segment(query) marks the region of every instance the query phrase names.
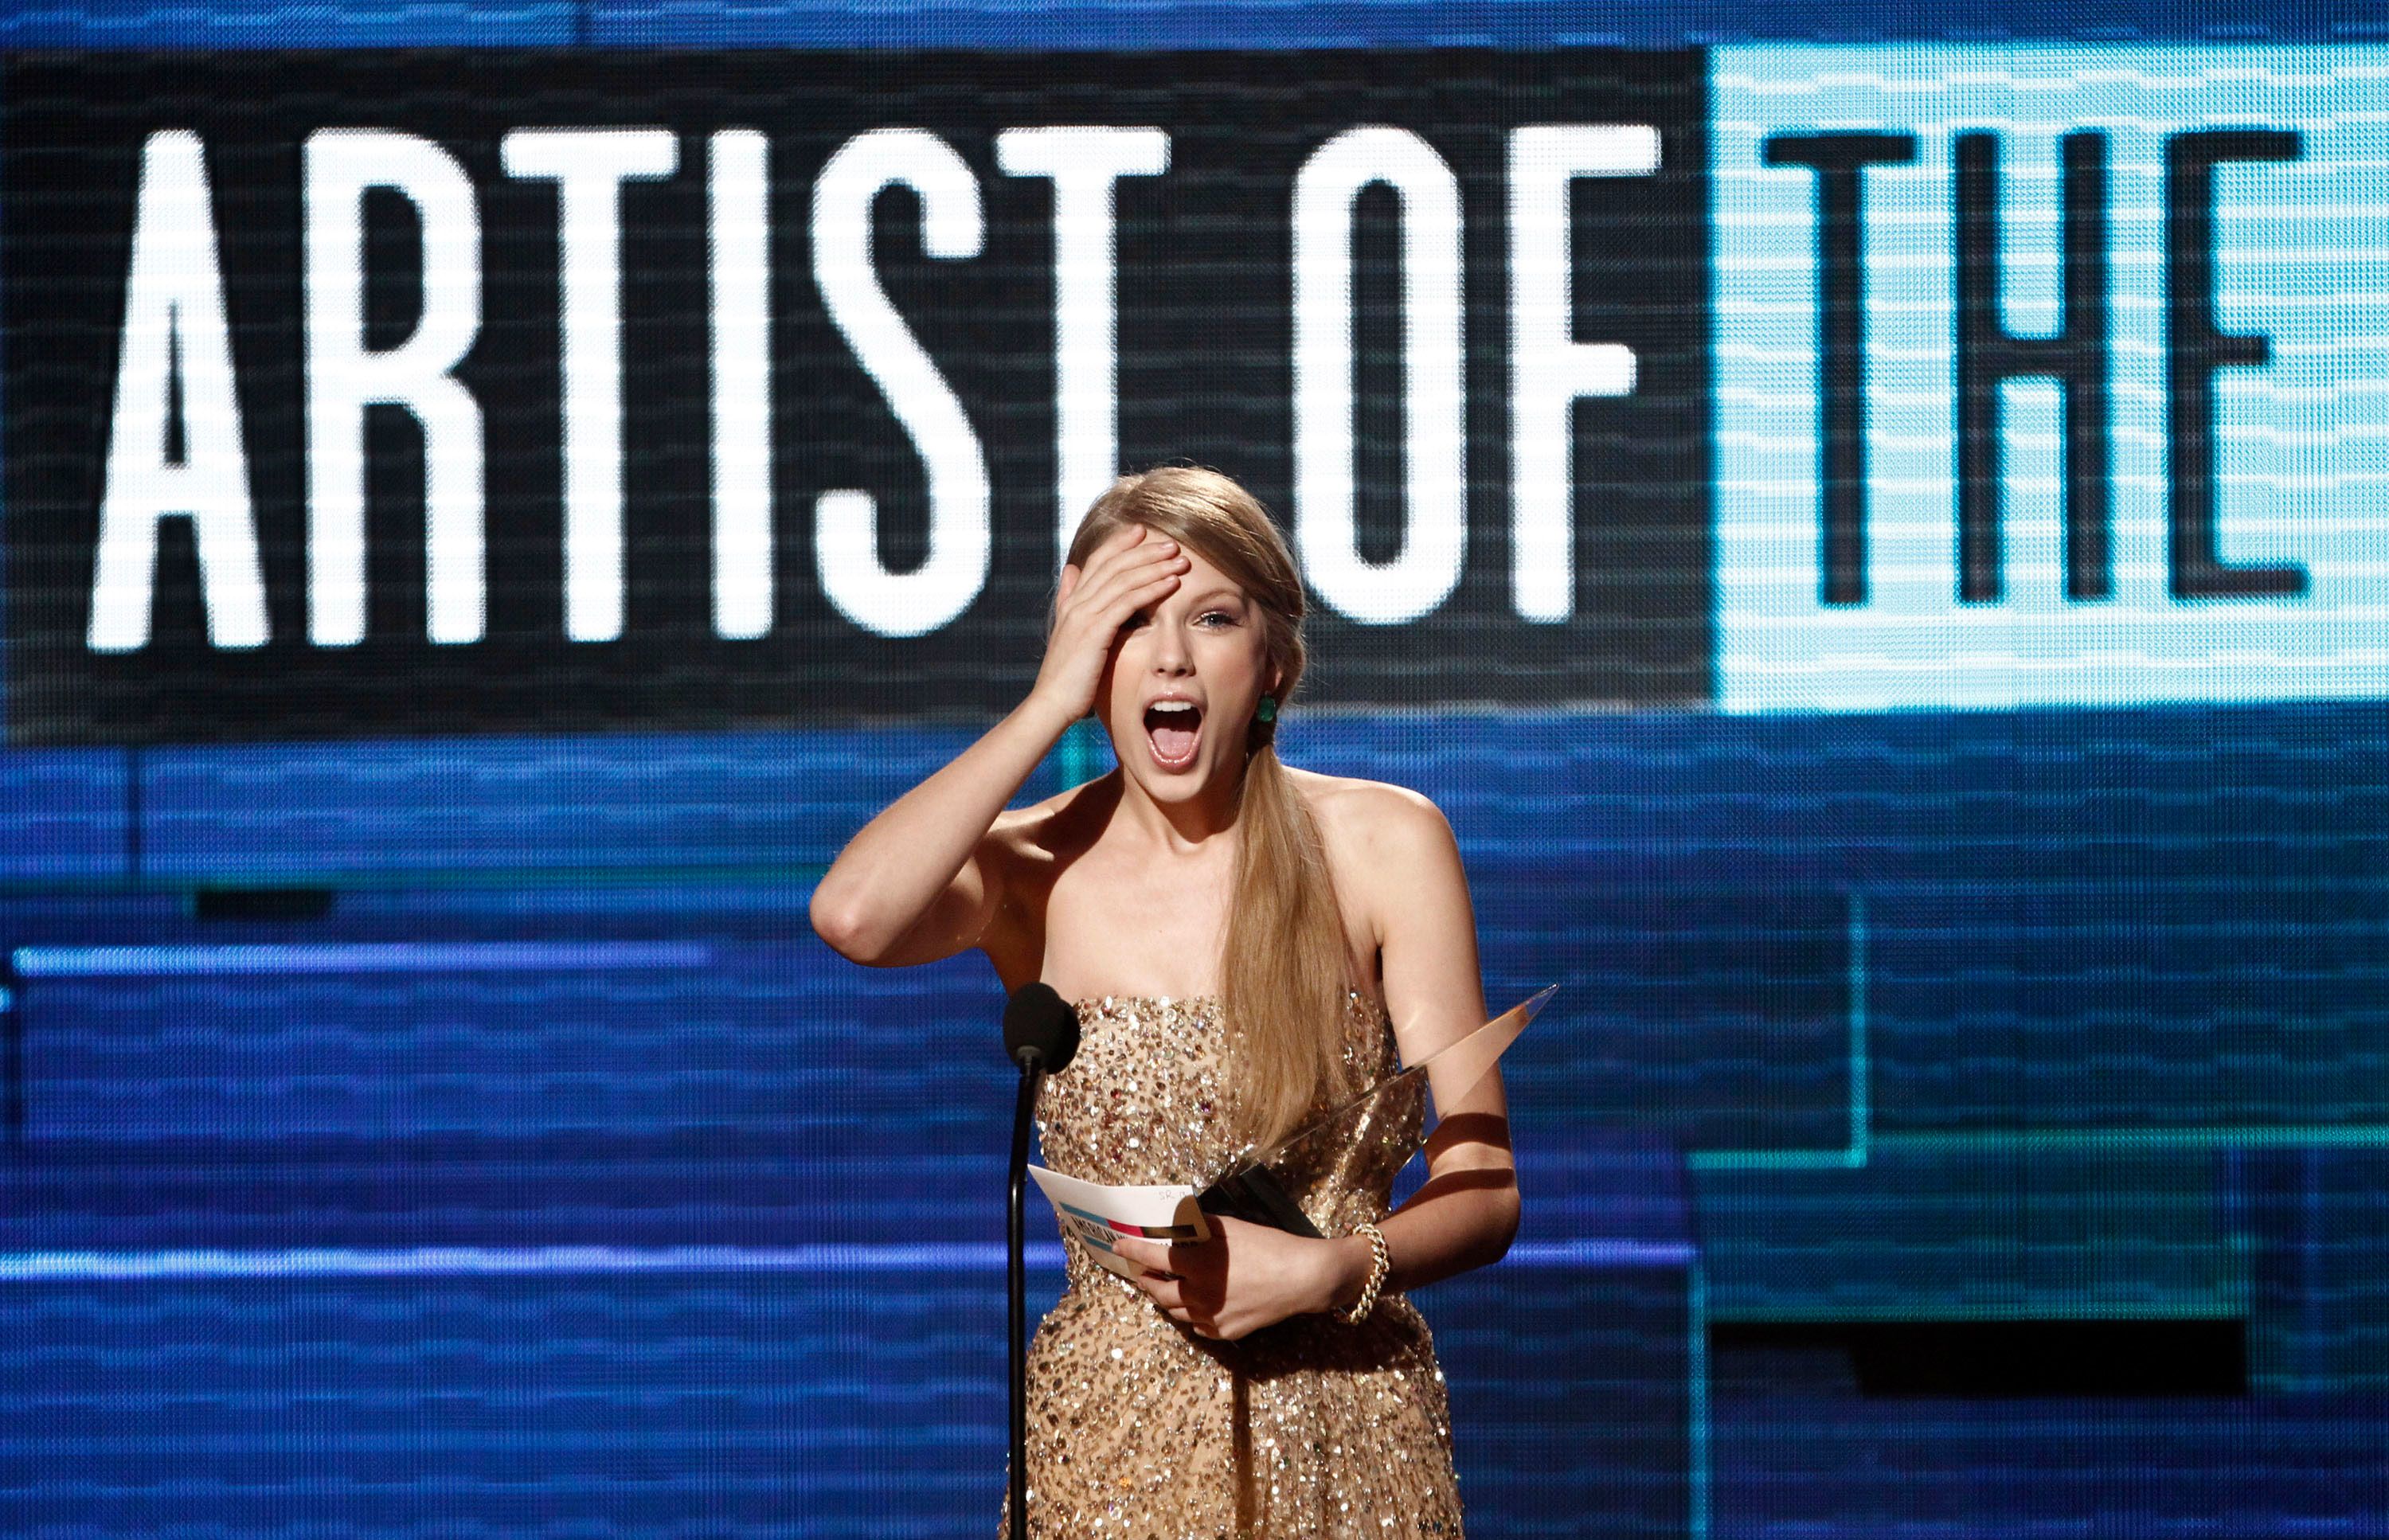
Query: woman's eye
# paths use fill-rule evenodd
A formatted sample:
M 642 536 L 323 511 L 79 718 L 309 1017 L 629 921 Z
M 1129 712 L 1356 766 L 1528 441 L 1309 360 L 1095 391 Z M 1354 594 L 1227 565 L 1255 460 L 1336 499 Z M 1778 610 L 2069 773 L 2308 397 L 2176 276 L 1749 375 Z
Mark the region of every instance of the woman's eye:
M 1234 617 L 1224 612 L 1211 611 L 1204 614 L 1198 617 L 1196 624 L 1216 629 L 1235 624 Z

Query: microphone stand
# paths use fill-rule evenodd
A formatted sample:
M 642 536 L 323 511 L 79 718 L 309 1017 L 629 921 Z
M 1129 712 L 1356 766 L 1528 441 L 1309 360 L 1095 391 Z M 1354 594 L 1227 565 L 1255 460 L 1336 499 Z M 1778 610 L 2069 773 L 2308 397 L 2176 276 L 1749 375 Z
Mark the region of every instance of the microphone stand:
M 1027 1425 L 1026 1360 L 1025 1194 L 1029 1138 L 1037 1099 L 1045 1073 L 1044 1055 L 1033 1047 L 1022 1049 L 1009 1165 L 1007 1284 L 1009 1325 L 1010 1540 L 1028 1540 L 1025 1448 Z

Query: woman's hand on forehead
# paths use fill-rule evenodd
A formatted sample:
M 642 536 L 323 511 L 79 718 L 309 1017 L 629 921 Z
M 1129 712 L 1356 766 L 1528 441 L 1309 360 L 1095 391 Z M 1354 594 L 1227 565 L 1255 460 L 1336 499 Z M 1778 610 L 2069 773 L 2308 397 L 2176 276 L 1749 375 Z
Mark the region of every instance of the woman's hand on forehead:
M 1132 523 L 1097 546 L 1083 566 L 1064 566 L 1045 656 L 1029 696 L 1044 702 L 1067 722 L 1087 715 L 1094 706 L 1103 674 L 1120 630 L 1138 613 L 1159 602 L 1176 589 L 1191 564 L 1174 541 Z

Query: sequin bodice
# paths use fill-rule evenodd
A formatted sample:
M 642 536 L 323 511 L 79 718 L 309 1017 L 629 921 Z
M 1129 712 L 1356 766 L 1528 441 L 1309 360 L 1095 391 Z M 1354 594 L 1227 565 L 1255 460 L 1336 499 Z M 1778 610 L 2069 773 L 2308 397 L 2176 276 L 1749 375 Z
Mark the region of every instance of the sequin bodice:
M 1096 1266 L 1074 1242 L 1066 1247 L 1070 1286 L 1041 1328 L 1030 1352 L 1028 1476 L 1031 1540 L 1119 1536 L 1139 1540 L 1272 1540 L 1276 1537 L 1458 1536 L 1461 1532 L 1442 1381 L 1424 1323 L 1406 1298 L 1389 1293 L 1358 1328 L 1323 1315 L 1297 1316 L 1233 1343 L 1206 1339 L 1168 1317 L 1136 1287 Z M 1072 1176 L 1110 1184 L 1207 1183 L 1235 1158 L 1226 1072 L 1235 1037 L 1216 999 L 1108 997 L 1079 1002 L 1082 1043 L 1069 1067 L 1045 1083 L 1039 1124 L 1045 1164 Z M 1424 1093 L 1414 1085 L 1376 1099 L 1275 1165 L 1290 1192 L 1326 1235 L 1385 1216 L 1395 1176 L 1417 1145 Z M 1357 1084 L 1380 1078 L 1398 1067 L 1390 1026 L 1381 1010 L 1354 995 L 1341 1025 L 1346 1063 Z
M 1081 1042 L 1069 1069 L 1049 1079 L 1040 1107 L 1042 1152 L 1052 1168 L 1090 1180 L 1124 1185 L 1183 1183 L 1202 1187 L 1225 1171 L 1237 1155 L 1222 1065 L 1233 1050 L 1216 999 L 1105 996 L 1079 1003 Z M 1323 1234 L 1338 1235 L 1385 1216 L 1394 1177 L 1417 1147 L 1424 1114 L 1424 1094 L 1414 1083 L 1379 1097 L 1292 1150 L 1275 1171 Z M 1389 1022 L 1357 993 L 1348 999 L 1342 1052 L 1351 1084 L 1362 1086 L 1382 1079 L 1399 1068 Z M 1072 1247 L 1073 1279 L 1090 1278 L 1101 1270 Z

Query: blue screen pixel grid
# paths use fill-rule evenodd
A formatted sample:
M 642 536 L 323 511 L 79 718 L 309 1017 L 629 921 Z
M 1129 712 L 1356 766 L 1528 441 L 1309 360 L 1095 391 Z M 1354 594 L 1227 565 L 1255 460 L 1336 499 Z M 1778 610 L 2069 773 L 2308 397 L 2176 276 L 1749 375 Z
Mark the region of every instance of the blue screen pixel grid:
M 1709 48 L 1721 273 L 1747 261 L 1760 302 L 1718 316 L 1718 698 L 1695 708 L 1290 711 L 1289 761 L 1416 787 L 1450 816 L 1473 881 L 1490 1000 L 1565 986 L 1507 1063 L 1527 1220 L 1502 1266 L 1423 1293 L 1451 1385 L 1463 1493 L 1481 1534 L 1776 1536 L 2346 1535 L 2389 1531 L 2389 758 L 2368 334 L 2381 309 L 2376 191 L 2242 230 L 2243 249 L 2335 242 L 2346 261 L 2228 271 L 2225 307 L 2319 297 L 2273 343 L 2282 384 L 2231 424 L 2260 457 L 2237 562 L 2304 553 L 2339 620 L 2176 643 L 2102 617 L 2051 642 L 2004 619 L 1977 677 L 1903 667 L 1903 645 L 1994 625 L 1948 597 L 1948 162 L 1949 130 L 1994 117 L 2037 146 L 2086 121 L 2115 125 L 2117 185 L 2148 193 L 2161 125 L 2128 95 L 2179 50 L 2340 72 L 2309 153 L 2364 167 L 2389 95 L 2371 6 L 1680 6 L 1603 18 L 1559 6 L 17 6 L 0 24 L 10 48 Z M 966 743 L 966 726 L 901 721 L 765 731 L 9 748 L 0 754 L 0 908 L 9 961 L 0 1289 L 13 1340 L 0 1368 L 0 1526 L 21 1534 L 940 1535 L 993 1527 L 1002 1491 L 999 990 L 977 961 L 865 974 L 811 937 L 809 887 L 860 822 Z M 1897 352 L 1876 408 L 1886 607 L 1839 617 L 1816 596 L 1812 298 L 1769 263 L 1807 251 L 1812 176 L 1761 162 L 1786 94 L 1822 77 L 1834 128 L 1924 140 L 1911 180 L 1868 171 L 1884 224 L 1867 319 Z M 1869 1343 L 2050 1343 L 2053 1325 L 2198 1347 L 2226 1382 L 2185 1391 L 2161 1374 L 2072 1388 L 1897 1394 L 1870 1383 Z M 2120 349 L 2118 560 L 2127 606 L 2165 613 L 2153 359 Z M 2053 57 L 2111 95 L 2034 121 L 1995 82 L 1937 117 L 1913 108 L 1925 84 Z M 2054 397 L 2011 391 L 2026 460 L 2013 549 L 2056 569 Z M 2160 208 L 2124 198 L 2120 309 L 2152 315 Z M 2045 175 L 2023 194 L 2016 240 L 2054 239 L 2059 202 Z M 1105 761 L 1078 737 L 1023 792 L 1046 795 Z M 2055 325 L 2048 261 L 2008 320 L 2020 332 Z M 2060 631 L 2082 614 L 2041 592 L 2023 597 Z M 2269 122 L 2288 110 L 2250 88 L 2229 112 Z M 1040 1243 L 1036 1287 L 1059 1287 L 1058 1246 Z M 2297 445 L 2357 445 L 2316 474 Z M 2304 498 L 2340 520 L 2302 544 Z

